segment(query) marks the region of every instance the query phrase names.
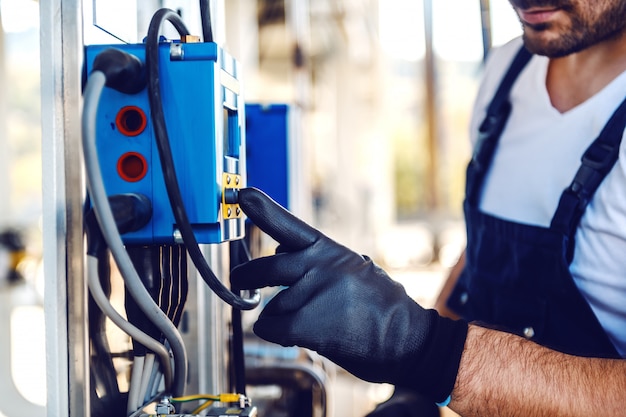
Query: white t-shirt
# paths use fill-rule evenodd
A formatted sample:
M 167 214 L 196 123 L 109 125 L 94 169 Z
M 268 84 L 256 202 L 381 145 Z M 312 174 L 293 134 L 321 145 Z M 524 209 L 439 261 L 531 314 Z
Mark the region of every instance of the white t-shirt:
M 621 74 L 601 91 L 583 103 L 562 114 L 551 105 L 545 83 L 547 74 L 548 58 L 534 55 L 518 78 L 511 91 L 512 111 L 499 143 L 493 163 L 486 180 L 480 207 L 482 211 L 500 218 L 530 225 L 549 226 L 563 191 L 570 183 L 579 167 L 582 154 L 598 135 L 614 111 L 626 96 L 626 72 Z M 602 183 L 588 206 L 577 231 L 575 254 L 570 270 L 579 289 L 590 305 L 620 354 L 626 358 L 626 139 L 621 142 L 619 160 Z M 503 76 L 521 45 L 519 38 L 493 50 L 487 62 L 471 123 L 471 141 L 475 144 L 479 126 Z

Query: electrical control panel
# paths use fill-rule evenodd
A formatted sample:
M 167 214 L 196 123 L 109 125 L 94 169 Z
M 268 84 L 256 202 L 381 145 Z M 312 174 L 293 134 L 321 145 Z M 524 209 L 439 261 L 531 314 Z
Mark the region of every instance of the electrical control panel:
M 176 175 L 187 214 L 198 243 L 218 243 L 243 237 L 244 231 L 242 214 L 237 204 L 225 200 L 226 189 L 243 187 L 245 179 L 245 107 L 241 92 L 239 64 L 215 43 L 164 41 L 159 44 L 159 82 L 165 119 Z M 163 174 L 163 168 L 156 144 L 147 87 L 135 94 L 126 94 L 108 87 L 103 90 L 98 109 L 96 127 L 96 143 L 101 172 L 108 195 L 131 193 L 143 194 L 151 201 L 153 214 L 149 223 L 142 229 L 121 235 L 125 244 L 168 244 L 180 241 Z M 145 44 L 127 44 L 123 45 L 96 45 L 86 47 L 86 73 L 90 74 L 95 57 L 106 48 L 118 48 L 137 57 L 145 64 Z

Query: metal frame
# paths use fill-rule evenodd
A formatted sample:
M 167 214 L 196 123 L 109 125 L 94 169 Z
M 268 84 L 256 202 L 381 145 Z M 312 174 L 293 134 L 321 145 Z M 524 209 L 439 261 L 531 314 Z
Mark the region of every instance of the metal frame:
M 47 382 L 47 416 L 89 415 L 89 400 L 88 353 L 86 312 L 87 289 L 83 278 L 84 258 L 82 227 L 82 204 L 84 193 L 84 180 L 81 167 L 80 140 L 81 67 L 82 46 L 82 4 L 80 0 L 47 0 L 40 3 L 41 88 L 42 114 L 43 214 L 43 229 L 45 292 L 44 307 L 46 322 Z

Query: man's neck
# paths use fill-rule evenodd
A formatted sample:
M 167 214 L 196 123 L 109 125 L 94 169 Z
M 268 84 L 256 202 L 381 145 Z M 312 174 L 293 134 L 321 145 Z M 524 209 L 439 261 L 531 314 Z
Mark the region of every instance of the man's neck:
M 620 37 L 606 41 L 588 48 L 580 52 L 559 58 L 554 58 L 550 60 L 546 82 L 546 86 L 553 106 L 562 114 L 582 103 L 600 91 L 620 74 L 626 70 L 626 33 Z

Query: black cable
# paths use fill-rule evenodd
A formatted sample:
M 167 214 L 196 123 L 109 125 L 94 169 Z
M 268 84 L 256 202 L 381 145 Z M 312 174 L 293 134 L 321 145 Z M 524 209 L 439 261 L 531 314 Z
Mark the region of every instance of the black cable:
M 163 311 L 163 307 L 158 298 L 164 281 L 160 269 L 159 246 L 137 246 L 127 245 L 126 249 L 133 264 L 144 286 L 152 298 L 159 306 Z M 125 305 L 128 321 L 156 340 L 163 340 L 162 333 L 149 317 L 142 311 L 126 287 L 125 292 Z M 147 348 L 133 338 L 133 348 L 135 356 L 145 356 L 147 353 Z
M 232 384 L 236 393 L 246 395 L 245 359 L 244 346 L 243 326 L 242 321 L 242 311 L 233 308 L 231 312 L 232 337 L 231 344 L 232 366 Z M 232 270 L 236 266 L 249 261 L 251 257 L 244 239 L 230 242 L 230 268 Z M 240 291 L 232 291 L 238 295 Z
M 177 245 L 172 248 L 172 270 L 174 277 L 174 283 L 178 289 L 178 302 L 176 310 L 173 311 L 172 320 L 177 327 L 182 319 L 183 309 L 187 301 L 188 293 L 188 281 L 187 258 L 187 253 L 184 245 Z
M 174 161 L 169 142 L 162 103 L 159 72 L 159 33 L 162 23 L 166 20 L 170 21 L 181 36 L 188 35 L 188 31 L 178 14 L 169 9 L 160 9 L 155 13 L 150 22 L 146 43 L 146 62 L 148 69 L 148 95 L 157 147 L 167 192 L 176 223 L 179 229 L 190 256 L 200 275 L 210 288 L 224 301 L 235 308 L 245 310 L 253 309 L 258 305 L 260 298 L 257 291 L 252 299 L 245 299 L 232 293 L 218 278 L 210 268 L 203 256 L 187 215 L 175 170 Z
M 106 75 L 100 71 L 94 71 L 90 75 L 85 88 L 81 129 L 88 190 L 93 201 L 97 222 L 101 227 L 100 231 L 115 260 L 126 285 L 144 313 L 152 317 L 160 330 L 166 337 L 171 347 L 174 364 L 174 373 L 172 373 L 171 358 L 165 346 L 149 336 L 127 321 L 112 307 L 97 278 L 97 260 L 90 252 L 92 248 L 88 247 L 88 283 L 90 290 L 101 309 L 124 331 L 158 354 L 162 365 L 167 388 L 176 396 L 182 395 L 186 383 L 187 371 L 187 355 L 184 343 L 179 331 L 154 301 L 142 283 L 123 243 L 119 230 L 120 224 L 113 213 L 114 211 L 105 189 L 96 148 L 96 122 L 99 102 L 106 83 Z M 141 203 L 142 198 L 135 199 L 131 197 L 129 202 Z M 133 221 L 128 226 L 139 225 Z M 131 211 L 134 217 L 139 212 Z M 143 214 L 148 214 L 145 210 Z
M 171 253 L 170 251 L 171 245 L 165 245 L 158 247 L 159 260 L 161 273 L 161 285 L 159 290 L 157 303 L 158 303 L 162 310 L 172 321 L 172 307 L 175 302 L 173 295 L 176 286 L 173 281 Z
M 178 327 L 187 298 L 188 288 L 186 257 L 186 252 L 183 245 L 162 245 L 159 249 L 162 280 L 159 297 L 159 304 L 163 310 L 174 324 Z
M 96 303 L 90 293 L 88 303 L 89 337 L 93 351 L 90 357 L 91 367 L 95 370 L 94 375 L 94 388 L 98 388 L 102 396 L 101 400 L 106 402 L 110 407 L 113 403 L 122 401 L 119 387 L 117 381 L 117 373 L 114 366 L 107 337 L 106 336 L 105 323 L 106 317 Z M 107 296 L 110 296 L 111 287 L 110 282 L 110 265 L 108 261 L 109 252 L 105 250 L 98 254 L 98 277 Z
M 94 390 L 104 391 L 102 401 L 106 401 L 109 406 L 117 402 L 121 402 L 121 395 L 117 380 L 117 373 L 114 366 L 105 328 L 106 317 L 95 301 L 90 291 L 88 297 L 88 320 L 89 324 L 88 331 L 91 349 L 90 360 L 90 366 L 96 371 L 92 373 Z M 98 278 L 106 296 L 110 297 L 111 290 L 109 252 L 93 211 L 89 209 L 90 204 L 88 195 L 83 208 L 83 233 L 87 237 L 89 250 L 98 260 Z
M 203 36 L 203 42 L 213 42 L 213 34 L 211 16 L 210 4 L 210 0 L 200 0 L 200 11 L 201 21 Z

